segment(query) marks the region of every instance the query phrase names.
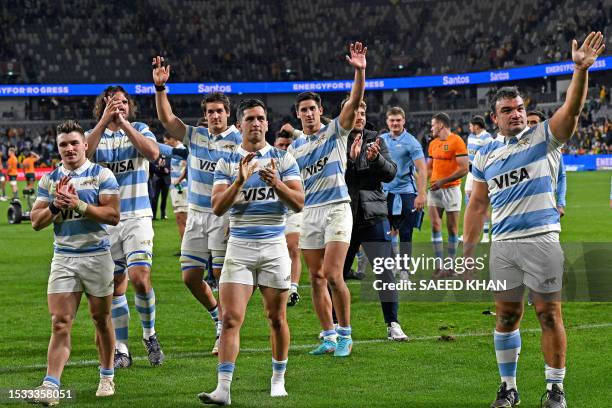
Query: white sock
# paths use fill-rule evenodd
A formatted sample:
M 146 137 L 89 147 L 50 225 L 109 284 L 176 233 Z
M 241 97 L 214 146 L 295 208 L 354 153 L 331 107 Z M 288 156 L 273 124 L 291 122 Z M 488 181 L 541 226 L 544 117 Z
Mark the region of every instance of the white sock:
M 286 371 L 287 359 L 282 361 L 278 361 L 272 358 L 272 364 L 273 372 L 271 380 L 271 397 L 277 397 L 286 396 L 288 395 L 286 391 L 284 386 L 285 382 L 284 377 Z
M 563 391 L 563 381 L 565 376 L 566 368 L 555 368 L 545 365 L 545 374 L 547 386 L 547 390 L 552 390 L 552 385 L 555 384 Z

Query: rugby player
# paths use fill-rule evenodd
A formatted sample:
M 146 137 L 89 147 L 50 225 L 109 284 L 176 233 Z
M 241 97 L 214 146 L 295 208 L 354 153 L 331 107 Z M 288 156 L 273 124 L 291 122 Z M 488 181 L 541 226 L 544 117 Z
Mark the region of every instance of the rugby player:
M 227 241 L 227 232 L 229 224 L 228 216 L 219 217 L 213 213 L 211 205 L 211 196 L 216 165 L 220 158 L 226 158 L 235 151 L 242 139 L 235 126 L 228 126 L 230 111 L 230 102 L 228 97 L 221 93 L 211 93 L 204 98 L 201 105 L 209 127 L 198 127 L 188 126 L 173 113 L 167 94 L 165 86 L 170 76 L 170 66 L 164 66 L 164 59 L 159 56 L 153 59 L 153 77 L 156 88 L 156 104 L 158 117 L 168 133 L 180 140 L 189 148 L 188 167 L 188 210 L 185 234 L 182 241 L 180 258 L 183 281 L 193 295 L 206 309 L 216 325 L 216 338 L 211 354 L 217 354 L 222 320 L 222 310 L 219 306 L 210 287 L 203 279 L 211 254 L 214 277 L 218 281 L 224 260 Z
M 35 169 L 37 161 L 41 158 L 39 155 L 32 151 L 27 154 L 27 157 L 22 160 L 22 166 L 24 171 L 27 184 L 26 187 L 27 190 L 33 189 L 36 179 Z
M 182 242 L 184 234 L 187 216 L 187 190 L 188 186 L 187 181 L 186 164 L 186 160 L 173 155 L 168 157 L 171 161 L 171 187 L 170 192 L 172 204 L 180 237 Z M 164 143 L 167 145 L 177 149 L 185 149 L 184 145 L 175 137 L 167 133 L 164 137 Z M 160 152 L 163 150 L 160 145 Z
M 120 220 L 119 199 L 119 186 L 111 171 L 99 165 L 91 163 L 86 157 L 86 143 L 83 129 L 77 122 L 69 120 L 57 126 L 57 143 L 62 165 L 43 177 L 39 184 L 38 195 L 31 213 L 32 227 L 37 231 L 54 224 L 54 250 L 47 290 L 48 305 L 52 323 L 52 332 L 49 344 L 47 372 L 38 391 L 45 394 L 39 398 L 34 398 L 30 402 L 52 405 L 59 403 L 60 378 L 71 351 L 71 329 L 84 291 L 87 297 L 91 316 L 95 325 L 96 344 L 100 361 L 100 382 L 95 396 L 104 397 L 114 395 L 114 373 L 113 354 L 115 342 L 111 319 L 114 265 L 110 252 L 110 244 L 107 224 L 116 225 Z
M 8 156 L 6 164 L 7 164 L 7 174 L 9 179 L 9 183 L 11 187 L 13 194 L 13 198 L 18 198 L 18 190 L 17 179 L 19 171 L 19 163 L 18 159 L 16 155 L 15 148 L 12 147 L 8 149 Z
M 565 374 L 566 338 L 561 311 L 561 296 L 564 255 L 559 243 L 560 219 L 555 201 L 554 188 L 559 166 L 558 149 L 569 140 L 575 130 L 586 99 L 588 84 L 588 70 L 605 48 L 602 33 L 591 32 L 579 49 L 576 40 L 572 41 L 573 76 L 563 104 L 551 118 L 531 128 L 527 125 L 527 117 L 523 99 L 515 87 L 501 88 L 493 97 L 491 103 L 492 119 L 500 130 L 497 139 L 483 147 L 475 156 L 472 171 L 474 182 L 471 198 L 464 218 L 465 256 L 472 257 L 490 202 L 493 208 L 492 244 L 490 258 L 491 280 L 505 282 L 507 290 L 494 293 L 497 319 L 494 335 L 494 341 L 501 382 L 496 398 L 491 407 L 514 407 L 520 403 L 516 379 L 517 360 L 521 350 L 520 324 L 524 310 L 523 294 L 526 285 L 533 295 L 535 311 L 542 329 L 542 347 L 545 363 L 546 392 L 543 398 L 545 408 L 567 408 L 563 384 Z
M 7 201 L 6 194 L 5 195 L 6 177 L 6 173 L 4 168 L 2 151 L 0 151 L 0 201 Z
M 154 232 L 152 225 L 152 212 L 147 187 L 149 161 L 155 161 L 159 155 L 159 150 L 155 136 L 144 123 L 128 121 L 135 116 L 135 105 L 133 100 L 121 86 L 108 86 L 95 100 L 94 115 L 98 123 L 87 135 L 87 155 L 96 162 L 112 170 L 120 186 L 121 220 L 117 225 L 109 228 L 111 239 L 111 253 L 115 264 L 113 308 L 112 313 L 116 339 L 115 368 L 128 367 L 133 363 L 128 347 L 128 335 L 129 309 L 126 296 L 128 282 L 126 272 L 135 290 L 135 304 L 140 317 L 143 330 L 142 339 L 151 365 L 161 365 L 164 359 L 155 328 L 156 304 L 154 290 L 151 283 L 152 253 Z
M 350 55 L 345 58 L 355 71 L 354 81 L 348 102 L 344 105 L 339 116 L 324 127 L 321 122 L 323 112 L 320 95 L 312 92 L 303 92 L 296 97 L 295 107 L 297 116 L 301 121 L 306 142 L 299 146 L 290 150 L 299 165 L 305 188 L 305 206 L 299 244 L 308 267 L 311 279 L 313 304 L 324 334 L 322 343 L 310 354 L 319 355 L 333 352 L 335 356 L 342 357 L 350 355 L 352 346 L 350 319 L 350 294 L 342 275 L 344 262 L 351 238 L 352 222 L 350 199 L 344 177 L 347 155 L 347 139 L 356 117 L 356 112 L 364 95 L 366 59 L 367 48 L 358 42 L 349 46 Z M 338 319 L 338 329 L 334 328 L 332 313 L 332 300 Z M 332 292 L 331 299 L 328 290 L 328 284 Z
M 484 117 L 477 115 L 472 117 L 469 123 L 470 134 L 468 136 L 467 144 L 469 164 L 469 170 L 471 170 L 472 163 L 475 155 L 483 146 L 493 140 L 492 136 L 487 132 Z M 471 172 L 468 172 L 464 186 L 465 194 L 465 201 L 467 206 L 472 189 L 473 179 Z M 487 217 L 483 227 L 483 236 L 481 242 L 485 243 L 489 242 L 490 217 Z
M 285 236 L 291 261 L 291 287 L 288 299 L 288 306 L 294 306 L 299 302 L 300 296 L 298 291 L 299 287 L 299 282 L 301 274 L 301 258 L 299 246 L 299 240 L 300 232 L 303 220 L 303 213 L 289 210 L 287 215 L 285 231 Z M 294 147 L 306 141 L 301 132 L 297 131 L 299 135 L 296 141 L 299 140 L 296 144 L 292 137 L 292 131 L 281 130 L 277 135 L 275 142 L 275 147 L 281 150 L 287 150 L 293 144 Z
M 432 240 L 436 258 L 440 259 L 443 257 L 442 216 L 446 211 L 446 216 L 448 236 L 448 257 L 455 258 L 458 241 L 458 222 L 462 204 L 461 183 L 461 178 L 468 173 L 468 152 L 465 143 L 460 136 L 451 132 L 450 127 L 450 119 L 446 113 L 438 113 L 431 119 L 431 130 L 434 138 L 429 145 L 428 173 L 430 180 L 430 188 L 427 199 L 432 229 Z M 443 277 L 449 274 L 453 274 L 453 270 L 444 270 L 441 265 L 437 265 L 434 277 Z
M 271 397 L 287 396 L 284 381 L 290 338 L 286 317 L 287 300 L 290 286 L 291 263 L 284 234 L 287 207 L 299 213 L 304 204 L 304 193 L 297 163 L 291 155 L 268 144 L 264 138 L 268 128 L 266 107 L 260 100 L 250 99 L 241 102 L 237 110 L 237 118 L 243 137 L 242 143 L 236 152 L 218 162 L 215 174 L 212 201 L 214 213 L 220 216 L 230 210 L 230 235 L 225 262 L 222 270 L 219 290 L 224 316 L 219 352 L 218 385 L 214 392 L 197 395 L 202 402 L 208 404 L 227 405 L 231 404 L 230 389 L 235 363 L 239 352 L 240 332 L 248 302 L 256 288 L 260 289 L 271 331 L 272 361 Z

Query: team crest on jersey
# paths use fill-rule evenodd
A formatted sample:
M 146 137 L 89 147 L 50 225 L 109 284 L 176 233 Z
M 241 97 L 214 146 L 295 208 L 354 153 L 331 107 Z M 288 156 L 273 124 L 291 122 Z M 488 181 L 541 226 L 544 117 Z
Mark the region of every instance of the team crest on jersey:
M 228 144 L 220 147 L 221 149 L 233 151 L 236 150 L 236 145 L 232 144 Z
M 517 144 L 519 146 L 524 145 L 529 143 L 529 139 L 526 137 L 524 137 L 520 139 Z
M 450 150 L 449 149 L 449 146 L 446 144 L 443 145 L 443 150 L 446 151 Z
M 85 178 L 80 181 L 80 185 L 82 186 L 93 185 L 91 186 L 95 185 L 95 178 L 93 177 L 87 177 L 89 178 Z

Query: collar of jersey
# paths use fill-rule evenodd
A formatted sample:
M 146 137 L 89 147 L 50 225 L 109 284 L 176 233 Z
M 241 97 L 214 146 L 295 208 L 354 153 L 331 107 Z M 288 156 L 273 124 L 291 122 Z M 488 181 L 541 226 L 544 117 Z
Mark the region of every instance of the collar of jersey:
M 110 136 L 114 136 L 117 132 L 123 135 L 126 133 L 121 129 L 120 129 L 116 132 L 114 132 L 108 128 L 106 128 L 104 132 L 105 135 Z
M 321 127 L 317 132 L 313 133 L 315 134 L 307 135 L 302 131 L 302 135 L 306 137 L 309 140 L 313 140 L 319 137 L 319 135 L 323 133 L 328 125 L 323 125 L 323 123 Z
M 520 140 L 525 133 L 530 130 L 529 126 L 526 126 L 520 133 L 515 136 L 518 139 L 516 140 Z M 501 137 L 504 143 L 506 142 L 506 140 L 508 137 L 500 133 L 498 133 L 498 137 L 502 136 Z
M 230 134 L 238 131 L 235 125 L 232 125 L 226 129 L 227 130 L 217 135 L 212 135 L 214 134 L 210 133 L 212 137 L 216 139 L 223 138 L 224 138 Z
M 75 174 L 79 175 L 86 171 L 91 165 L 91 163 L 87 158 L 86 160 L 83 165 L 82 165 L 78 168 L 74 170 L 69 170 L 67 169 L 63 166 L 61 166 L 61 170 L 65 175 Z
M 261 157 L 265 156 L 272 147 L 270 144 L 266 143 L 266 145 L 261 149 L 256 152 L 257 156 Z M 240 145 L 237 150 L 237 151 L 240 155 L 245 156 L 251 152 L 246 151 L 242 146 L 243 145 Z
M 404 138 L 408 133 L 406 129 L 403 129 L 401 134 L 396 137 L 395 137 L 391 131 L 389 131 L 389 135 L 392 140 L 399 140 Z

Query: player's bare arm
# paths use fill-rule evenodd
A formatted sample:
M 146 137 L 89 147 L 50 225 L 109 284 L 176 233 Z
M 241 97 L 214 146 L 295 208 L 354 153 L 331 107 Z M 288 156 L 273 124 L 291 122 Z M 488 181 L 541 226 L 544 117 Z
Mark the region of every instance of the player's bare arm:
M 138 152 L 144 156 L 148 161 L 155 161 L 159 156 L 159 147 L 156 141 L 148 138 L 134 128 L 124 115 L 120 113 L 117 116 L 116 122 L 119 126 L 126 134 Z
M 31 212 L 31 216 L 32 226 L 34 230 L 38 231 L 43 229 L 52 223 L 59 214 L 59 212 L 54 214 L 51 210 L 49 202 L 45 201 L 37 200 L 35 203 Z M 63 177 L 58 183 L 56 187 L 58 189 L 62 188 L 68 183 L 69 179 L 68 177 Z M 56 208 L 61 209 L 61 204 L 57 200 L 53 200 L 53 204 Z
M 87 146 L 86 155 L 88 158 L 92 158 L 95 153 L 102 135 L 110 123 L 115 120 L 116 116 L 120 114 L 120 110 L 122 103 L 118 95 L 115 95 L 111 98 L 105 98 L 106 106 L 100 119 L 96 125 L 89 134 L 86 135 Z
M 461 178 L 465 176 L 468 172 L 469 168 L 469 159 L 467 155 L 456 157 L 456 161 L 458 168 L 449 176 L 436 181 L 431 185 L 431 190 L 434 191 L 440 189 L 444 185 L 451 182 Z
M 366 59 L 367 47 L 364 47 L 361 42 L 350 43 L 349 49 L 350 55 L 345 56 L 347 61 L 355 70 L 354 82 L 349 99 L 344 106 L 339 116 L 339 123 L 341 127 L 348 130 L 353 128 L 357 110 L 362 99 L 363 99 L 365 87 L 365 79 Z
M 417 210 L 421 210 L 425 207 L 427 199 L 427 189 L 428 171 L 427 166 L 425 163 L 425 159 L 421 158 L 413 161 L 417 171 L 417 176 L 418 194 L 414 202 L 414 206 Z
M 576 39 L 572 40 L 572 59 L 574 63 L 574 71 L 570 85 L 567 91 L 565 103 L 555 112 L 549 122 L 550 129 L 553 135 L 561 142 L 567 142 L 577 127 L 579 116 L 584 106 L 588 88 L 588 70 L 603 52 L 605 48 L 603 36 L 600 32 L 591 32 L 586 38 L 579 49 Z
M 275 160 L 270 160 L 270 166 L 260 170 L 259 175 L 263 181 L 274 189 L 280 200 L 288 206 L 292 211 L 299 212 L 303 209 L 305 196 L 301 181 L 297 180 L 293 180 L 281 181 L 276 170 Z
M 474 180 L 472 192 L 464 216 L 464 222 L 463 226 L 464 236 L 464 257 L 472 257 L 477 242 L 479 242 L 485 220 L 487 216 L 489 205 L 488 187 L 486 183 Z
M 174 114 L 169 101 L 166 90 L 164 90 L 155 92 L 156 107 L 158 118 L 166 130 L 172 135 L 182 141 L 187 129 L 183 121 Z M 164 66 L 164 57 L 158 56 L 153 59 L 153 81 L 156 86 L 165 86 L 170 77 L 170 65 Z
M 254 173 L 257 163 L 249 164 L 255 156 L 255 153 L 250 153 L 240 160 L 237 177 L 234 182 L 229 186 L 225 184 L 214 184 L 212 192 L 212 208 L 215 215 L 221 216 L 227 212 L 236 200 L 238 197 L 242 188 L 250 176 Z

